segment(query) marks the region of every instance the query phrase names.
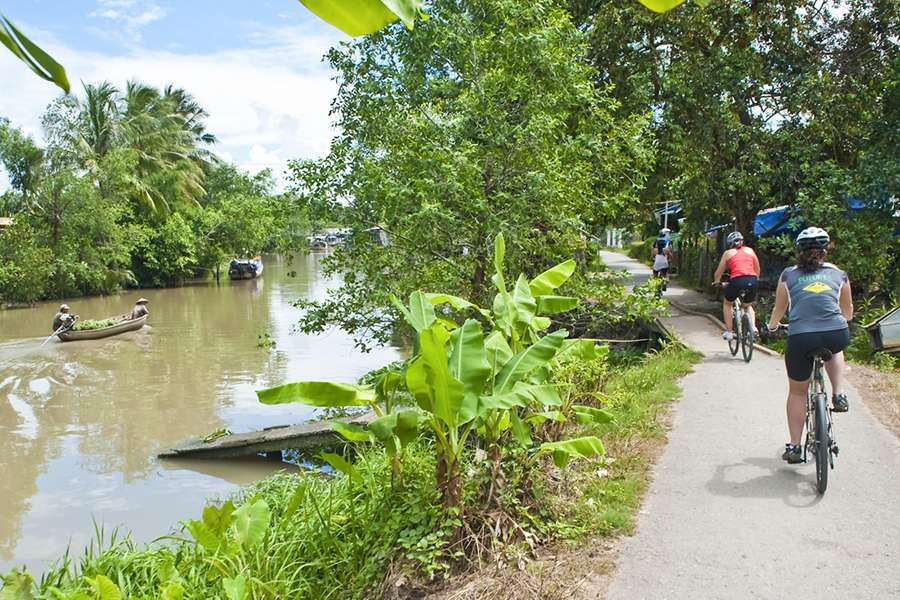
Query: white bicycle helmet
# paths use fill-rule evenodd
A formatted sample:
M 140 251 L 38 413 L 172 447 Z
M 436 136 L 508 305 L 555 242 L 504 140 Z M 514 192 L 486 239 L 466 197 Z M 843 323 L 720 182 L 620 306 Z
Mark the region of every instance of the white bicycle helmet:
M 734 231 L 729 234 L 726 239 L 726 247 L 730 248 L 734 247 L 737 242 L 743 242 L 744 238 L 742 234 L 738 231 Z
M 829 234 L 823 229 L 816 227 L 809 227 L 800 232 L 796 240 L 797 246 L 804 250 L 809 249 L 825 249 L 828 245 L 830 241 Z

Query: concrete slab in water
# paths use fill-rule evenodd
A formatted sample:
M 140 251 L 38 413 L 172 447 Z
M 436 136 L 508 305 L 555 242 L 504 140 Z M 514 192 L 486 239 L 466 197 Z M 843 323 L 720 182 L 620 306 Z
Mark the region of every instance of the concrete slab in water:
M 321 421 L 297 425 L 281 426 L 250 432 L 225 435 L 207 443 L 199 438 L 193 438 L 159 454 L 159 458 L 229 458 L 290 449 L 305 450 L 331 445 L 344 439 L 331 430 L 331 421 Z M 362 415 L 339 419 L 341 422 L 363 426 L 375 419 L 376 415 L 370 412 Z

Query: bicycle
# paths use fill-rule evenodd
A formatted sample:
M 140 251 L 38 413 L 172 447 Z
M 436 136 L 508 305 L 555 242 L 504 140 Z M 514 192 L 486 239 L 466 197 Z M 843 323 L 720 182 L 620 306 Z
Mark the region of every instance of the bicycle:
M 744 361 L 749 363 L 752 358 L 755 340 L 755 334 L 752 322 L 744 304 L 745 297 L 748 290 L 742 289 L 739 293 L 738 297 L 732 303 L 732 324 L 733 329 L 732 336 L 728 341 L 729 350 L 734 357 L 740 348 Z M 723 283 L 719 281 L 718 286 L 724 287 Z
M 816 487 L 820 495 L 825 493 L 828 483 L 829 469 L 834 469 L 834 458 L 839 455 L 839 447 L 835 438 L 831 409 L 825 384 L 824 363 L 831 359 L 833 353 L 825 348 L 819 348 L 810 353 L 814 361 L 813 373 L 808 387 L 806 418 L 806 439 L 803 445 L 803 463 L 809 463 L 809 454 L 812 454 L 816 462 Z M 788 325 L 780 325 L 779 330 L 788 330 Z

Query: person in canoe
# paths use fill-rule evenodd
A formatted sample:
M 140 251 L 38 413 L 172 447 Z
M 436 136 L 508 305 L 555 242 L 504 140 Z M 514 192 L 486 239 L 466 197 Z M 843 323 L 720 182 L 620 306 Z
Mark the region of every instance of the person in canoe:
M 149 301 L 145 298 L 141 297 L 136 302 L 131 314 L 129 318 L 132 320 L 138 319 L 146 315 L 149 315 L 149 311 L 147 305 Z
M 66 304 L 61 304 L 52 321 L 52 331 L 55 333 L 64 327 L 64 325 L 70 327 L 74 320 L 74 316 L 70 314 L 70 307 Z

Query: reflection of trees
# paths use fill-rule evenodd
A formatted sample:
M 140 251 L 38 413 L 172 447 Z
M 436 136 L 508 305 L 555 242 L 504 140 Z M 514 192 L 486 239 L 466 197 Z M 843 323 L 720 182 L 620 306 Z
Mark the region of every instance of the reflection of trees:
M 222 427 L 221 410 L 235 404 L 235 390 L 246 393 L 258 386 L 283 383 L 300 356 L 308 356 L 317 368 L 334 368 L 334 355 L 327 352 L 332 345 L 343 343 L 344 337 L 312 341 L 288 334 L 295 324 L 295 311 L 285 308 L 292 301 L 310 294 L 323 294 L 326 284 L 319 275 L 316 257 L 299 256 L 292 262 L 268 260 L 262 279 L 164 290 L 141 290 L 150 299 L 151 329 L 104 340 L 61 344 L 54 341 L 30 355 L 8 357 L 4 348 L 0 360 L 0 559 L 9 561 L 19 536 L 22 516 L 29 512 L 31 499 L 38 491 L 37 477 L 74 442 L 79 452 L 78 468 L 104 474 L 121 472 L 126 482 L 147 478 L 157 467 L 154 456 L 163 448 Z M 0 330 L 3 336 L 33 337 L 44 331 L 52 311 L 42 309 L 0 312 Z M 68 302 L 86 319 L 125 312 L 136 294 L 121 297 L 80 299 Z M 34 436 L 19 435 L 20 419 L 7 400 L 16 381 L 15 397 L 31 407 L 38 425 Z M 286 342 L 272 353 L 257 347 L 257 336 L 267 331 Z M 370 362 L 380 360 L 377 355 L 364 358 Z M 296 271 L 296 277 L 286 277 L 286 271 Z
M 157 451 L 189 437 L 204 434 L 223 426 L 216 412 L 231 401 L 228 391 L 235 382 L 251 382 L 260 372 L 282 369 L 272 355 L 256 347 L 257 336 L 269 326 L 272 310 L 265 293 L 279 275 L 277 265 L 268 266 L 263 280 L 142 292 L 151 300 L 151 329 L 108 340 L 62 344 L 52 340 L 42 351 L 21 357 L 4 357 L 0 391 L 0 527 L 0 558 L 8 561 L 19 537 L 20 522 L 37 490 L 37 478 L 52 459 L 59 456 L 65 436 L 77 435 L 83 468 L 102 473 L 123 473 L 126 481 L 144 478 L 152 471 Z M 45 330 L 46 308 L 40 310 L 0 313 L 0 332 L 24 336 Z M 72 304 L 86 319 L 120 313 L 128 307 L 130 297 L 79 299 Z M 17 433 L 22 421 L 8 400 L 14 386 L 16 398 L 32 407 L 38 424 L 34 437 Z M 49 390 L 32 391 L 28 384 L 40 380 L 49 384 Z M 303 280 L 303 260 L 292 266 Z
M 39 435 L 33 439 L 17 432 L 21 424 L 21 418 L 14 409 L 10 401 L 10 396 L 14 391 L 18 392 L 20 380 L 5 370 L 4 381 L 0 381 L 0 461 L 2 476 L 0 480 L 0 560 L 11 560 L 21 527 L 20 518 L 30 507 L 30 500 L 37 490 L 37 479 L 50 454 L 57 448 L 57 440 Z

